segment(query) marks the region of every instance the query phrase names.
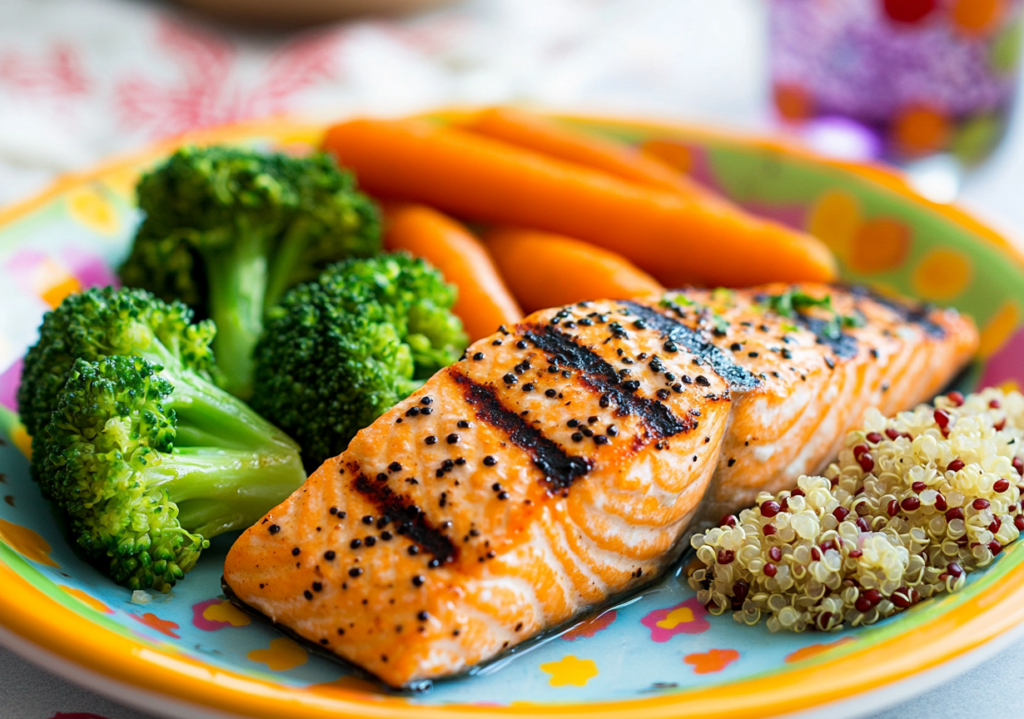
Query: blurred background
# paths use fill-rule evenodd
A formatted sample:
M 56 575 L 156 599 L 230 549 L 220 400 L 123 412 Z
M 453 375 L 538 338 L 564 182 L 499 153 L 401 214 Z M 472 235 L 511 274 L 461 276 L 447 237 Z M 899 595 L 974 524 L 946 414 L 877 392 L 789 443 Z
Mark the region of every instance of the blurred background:
M 1009 121 L 1018 82 L 1021 0 L 433 0 L 181 0 L 180 4 L 150 0 L 0 0 L 0 205 L 37 192 L 57 174 L 86 167 L 103 158 L 194 129 L 270 115 L 290 114 L 319 119 L 355 112 L 399 114 L 440 105 L 511 102 L 546 108 L 650 116 L 790 133 L 826 152 L 852 158 L 880 156 L 908 165 L 923 192 L 946 202 L 962 191 L 967 204 L 981 204 L 988 217 L 1013 233 L 1016 196 L 1024 168 L 1024 138 Z
M 824 152 L 851 159 L 880 159 L 901 164 L 924 194 L 940 202 L 957 199 L 1014 238 L 1024 238 L 1024 124 L 1014 108 L 1019 82 L 1022 0 L 400 0 L 58 0 L 0 0 L 0 206 L 29 197 L 60 175 L 192 130 L 278 114 L 326 120 L 353 113 L 402 114 L 444 105 L 516 103 L 544 109 L 648 117 L 783 134 Z M 135 719 L 142 716 L 60 682 L 0 651 L 0 718 L 97 717 L 100 711 L 106 719 Z M 1012 649 L 933 694 L 880 716 L 959 716 L 958 707 L 1013 716 L 1011 691 L 999 694 L 988 687 L 1013 684 L 1024 665 L 1023 649 Z

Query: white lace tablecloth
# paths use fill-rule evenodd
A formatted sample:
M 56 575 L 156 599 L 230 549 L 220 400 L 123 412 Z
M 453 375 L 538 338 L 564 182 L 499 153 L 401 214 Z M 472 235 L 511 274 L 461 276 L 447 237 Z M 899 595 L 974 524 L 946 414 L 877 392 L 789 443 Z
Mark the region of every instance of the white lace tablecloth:
M 763 0 L 476 0 L 434 13 L 398 21 L 366 20 L 292 34 L 246 32 L 210 23 L 157 2 L 119 0 L 0 0 L 0 206 L 30 196 L 57 175 L 189 130 L 273 114 L 293 113 L 327 119 L 348 112 L 404 113 L 439 105 L 522 102 L 548 107 L 682 118 L 764 129 L 771 123 L 764 75 Z M 78 688 L 0 648 L 0 719 L 146 719 L 146 715 Z M 930 691 L 928 695 L 879 714 L 877 719 L 942 719 L 966 715 L 1018 717 L 1016 681 L 1024 669 L 1024 643 L 1019 643 L 964 676 Z M 964 201 L 1014 236 L 1024 227 L 1024 205 L 1019 198 L 1024 182 L 1024 125 L 1018 120 L 1000 154 L 965 187 Z

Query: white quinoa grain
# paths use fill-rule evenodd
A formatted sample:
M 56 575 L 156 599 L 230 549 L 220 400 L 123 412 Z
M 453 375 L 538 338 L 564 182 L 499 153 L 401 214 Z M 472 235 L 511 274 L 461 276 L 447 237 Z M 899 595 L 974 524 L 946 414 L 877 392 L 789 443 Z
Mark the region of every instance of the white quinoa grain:
M 888 419 L 873 409 L 866 414 L 862 428 L 849 434 L 843 451 L 822 477 L 803 476 L 797 482 L 800 492 L 760 493 L 754 507 L 740 512 L 735 527 L 716 527 L 691 539 L 700 564 L 688 581 L 713 615 L 732 609 L 735 620 L 752 626 L 763 619 L 771 631 L 833 630 L 876 622 L 929 597 L 964 587 L 967 573 L 991 563 L 995 555 L 1020 535 L 1014 519 L 1024 511 L 1020 493 L 1024 483 L 1024 395 L 988 388 L 964 398 L 954 393 Z M 761 515 L 760 504 L 774 500 L 782 509 L 770 519 Z M 735 560 L 725 565 L 717 563 L 719 549 L 734 552 Z M 868 452 L 874 464 L 867 473 L 859 461 Z M 766 536 L 762 528 L 771 522 L 776 532 Z

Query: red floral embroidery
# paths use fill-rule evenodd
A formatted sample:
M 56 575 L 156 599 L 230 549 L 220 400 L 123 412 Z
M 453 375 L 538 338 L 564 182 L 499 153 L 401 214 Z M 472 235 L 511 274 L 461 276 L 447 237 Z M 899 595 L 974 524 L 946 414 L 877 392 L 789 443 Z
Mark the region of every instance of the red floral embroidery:
M 85 95 L 90 91 L 92 84 L 86 74 L 79 54 L 74 48 L 62 43 L 56 43 L 41 57 L 35 57 L 13 50 L 9 50 L 0 55 L 0 82 L 24 93 L 62 97 Z
M 202 30 L 164 19 L 158 26 L 157 41 L 177 67 L 177 77 L 169 81 L 139 75 L 123 80 L 116 88 L 117 104 L 122 124 L 133 130 L 142 130 L 155 137 L 174 135 L 193 129 L 225 124 L 255 117 L 282 113 L 289 109 L 296 95 L 334 76 L 341 46 L 349 32 L 345 29 L 303 36 L 272 53 L 261 71 L 256 73 L 242 72 L 238 65 L 238 49 L 227 39 L 207 30 Z

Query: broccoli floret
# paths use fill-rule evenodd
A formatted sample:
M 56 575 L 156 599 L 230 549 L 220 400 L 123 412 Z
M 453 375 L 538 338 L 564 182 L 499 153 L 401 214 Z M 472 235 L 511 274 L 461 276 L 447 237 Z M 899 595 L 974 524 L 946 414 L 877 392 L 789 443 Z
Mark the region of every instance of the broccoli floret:
M 19 412 L 29 434 L 36 436 L 49 421 L 52 412 L 56 407 L 56 398 L 76 359 L 95 360 L 112 355 L 139 355 L 164 366 L 188 368 L 207 380 L 215 379 L 216 369 L 210 344 L 216 333 L 213 323 L 208 321 L 192 324 L 193 311 L 180 302 L 164 303 L 145 291 L 106 287 L 68 296 L 58 308 L 46 314 L 40 328 L 39 340 L 26 354 L 18 396 Z
M 380 219 L 375 205 L 356 190 L 352 175 L 339 169 L 332 157 L 320 154 L 300 158 L 218 146 L 204 148 L 188 147 L 179 150 L 162 165 L 143 177 L 137 188 L 139 206 L 145 216 L 135 236 L 131 253 L 118 272 L 125 285 L 146 288 L 165 300 L 180 299 L 204 317 L 214 319 L 219 331 L 213 345 L 226 379 L 225 388 L 246 399 L 251 393 L 252 353 L 267 313 L 293 285 L 313 280 L 331 263 L 347 257 L 369 257 L 380 250 Z
M 33 453 L 44 491 L 66 514 L 72 536 L 85 553 L 105 567 L 115 581 L 132 589 L 167 589 L 191 570 L 212 536 L 250 526 L 303 483 L 305 476 L 294 443 L 238 400 L 188 370 L 171 372 L 140 357 L 112 356 L 93 361 L 77 360 L 57 398 L 57 406 Z
M 457 293 L 432 266 L 403 252 L 362 260 L 348 260 L 331 267 L 315 282 L 294 287 L 270 313 L 264 334 L 256 348 L 253 408 L 274 420 L 299 442 L 307 469 L 314 470 L 323 460 L 344 451 L 352 437 L 441 368 L 456 361 L 469 342 L 460 321 L 451 311 Z

